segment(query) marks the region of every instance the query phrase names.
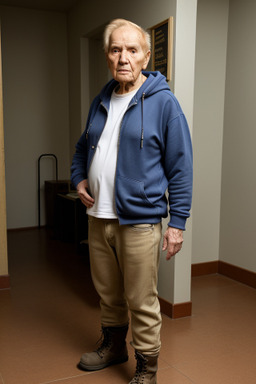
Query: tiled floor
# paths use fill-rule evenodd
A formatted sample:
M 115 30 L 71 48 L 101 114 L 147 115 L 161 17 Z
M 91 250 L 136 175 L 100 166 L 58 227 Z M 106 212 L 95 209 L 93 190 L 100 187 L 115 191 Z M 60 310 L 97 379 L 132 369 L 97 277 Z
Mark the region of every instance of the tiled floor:
M 129 344 L 130 359 L 127 363 L 96 372 L 84 372 L 77 369 L 76 365 L 82 353 L 95 348 L 95 342 L 100 337 L 98 297 L 93 288 L 90 276 L 88 260 L 85 253 L 79 254 L 74 252 L 73 245 L 53 240 L 42 229 L 9 233 L 9 270 L 11 278 L 11 290 L 0 290 L 0 384 L 101 384 L 106 383 L 127 384 L 133 375 L 135 367 L 133 351 Z M 193 315 L 189 318 L 173 320 L 163 316 L 162 339 L 162 347 L 159 364 L 158 384 L 256 384 L 256 290 L 243 285 L 219 275 L 193 278 L 192 288 Z

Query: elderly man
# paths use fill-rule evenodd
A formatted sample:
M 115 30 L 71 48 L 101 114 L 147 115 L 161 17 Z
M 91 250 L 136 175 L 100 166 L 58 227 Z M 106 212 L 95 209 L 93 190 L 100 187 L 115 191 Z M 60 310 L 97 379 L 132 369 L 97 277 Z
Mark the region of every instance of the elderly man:
M 128 358 L 126 343 L 130 312 L 131 318 L 132 343 L 137 361 L 136 373 L 130 384 L 140 383 L 149 384 L 156 384 L 157 362 L 161 344 L 160 339 L 161 317 L 157 288 L 158 268 L 162 233 L 161 220 L 168 215 L 168 202 L 165 194 L 168 189 L 170 218 L 163 240 L 163 250 L 167 250 L 166 259 L 170 259 L 181 249 L 186 220 L 189 216 L 192 191 L 192 151 L 190 135 L 186 120 L 179 104 L 169 88 L 165 78 L 158 72 L 145 72 L 150 58 L 150 36 L 142 28 L 127 20 L 115 19 L 106 27 L 104 35 L 104 45 L 107 62 L 113 78 L 95 99 L 91 106 L 85 131 L 78 142 L 72 165 L 72 180 L 83 203 L 87 208 L 89 224 L 89 247 L 92 279 L 101 299 L 101 324 L 103 336 L 102 343 L 96 351 L 83 354 L 79 364 L 80 368 L 86 370 L 98 370 L 113 364 L 125 362 Z

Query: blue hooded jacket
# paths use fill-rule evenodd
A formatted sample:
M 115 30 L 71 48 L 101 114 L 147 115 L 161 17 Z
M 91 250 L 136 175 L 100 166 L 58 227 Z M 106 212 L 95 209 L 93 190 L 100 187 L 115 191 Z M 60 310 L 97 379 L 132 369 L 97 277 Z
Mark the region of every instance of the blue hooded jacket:
M 171 91 L 164 76 L 157 72 L 143 72 L 147 79 L 132 99 L 122 120 L 119 137 L 115 184 L 115 205 L 120 224 L 159 223 L 162 218 L 168 215 L 168 201 L 169 201 L 170 220 L 168 225 L 184 230 L 186 221 L 190 214 L 192 195 L 192 148 L 189 130 L 185 116 L 177 100 Z M 94 100 L 91 106 L 85 130 L 77 144 L 71 170 L 72 174 L 71 178 L 74 186 L 86 178 L 99 140 L 107 119 L 111 95 L 114 89 L 118 84 L 115 80 L 111 80 Z M 168 199 L 165 194 L 168 189 Z

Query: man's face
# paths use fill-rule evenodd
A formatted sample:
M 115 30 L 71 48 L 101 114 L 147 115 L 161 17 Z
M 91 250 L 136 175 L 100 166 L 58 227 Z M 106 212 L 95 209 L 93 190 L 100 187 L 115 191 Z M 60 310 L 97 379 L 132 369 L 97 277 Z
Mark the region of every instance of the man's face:
M 114 30 L 110 37 L 109 50 L 107 54 L 106 54 L 108 66 L 114 79 L 120 83 L 120 85 L 127 85 L 131 89 L 141 85 L 140 83 L 141 73 L 142 69 L 146 69 L 150 56 L 150 51 L 146 51 L 146 46 L 144 38 L 140 31 L 135 28 L 125 26 Z

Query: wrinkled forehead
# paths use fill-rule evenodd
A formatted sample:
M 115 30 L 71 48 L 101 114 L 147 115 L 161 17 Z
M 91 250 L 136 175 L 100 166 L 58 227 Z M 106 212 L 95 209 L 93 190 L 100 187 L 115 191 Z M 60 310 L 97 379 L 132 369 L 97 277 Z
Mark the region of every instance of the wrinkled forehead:
M 123 27 L 119 27 L 113 31 L 110 37 L 109 43 L 109 47 L 113 46 L 114 45 L 126 45 L 128 46 L 135 45 L 139 47 L 143 50 L 145 50 L 146 46 L 146 42 L 144 36 L 140 30 L 134 27 L 130 26 L 121 26 Z

